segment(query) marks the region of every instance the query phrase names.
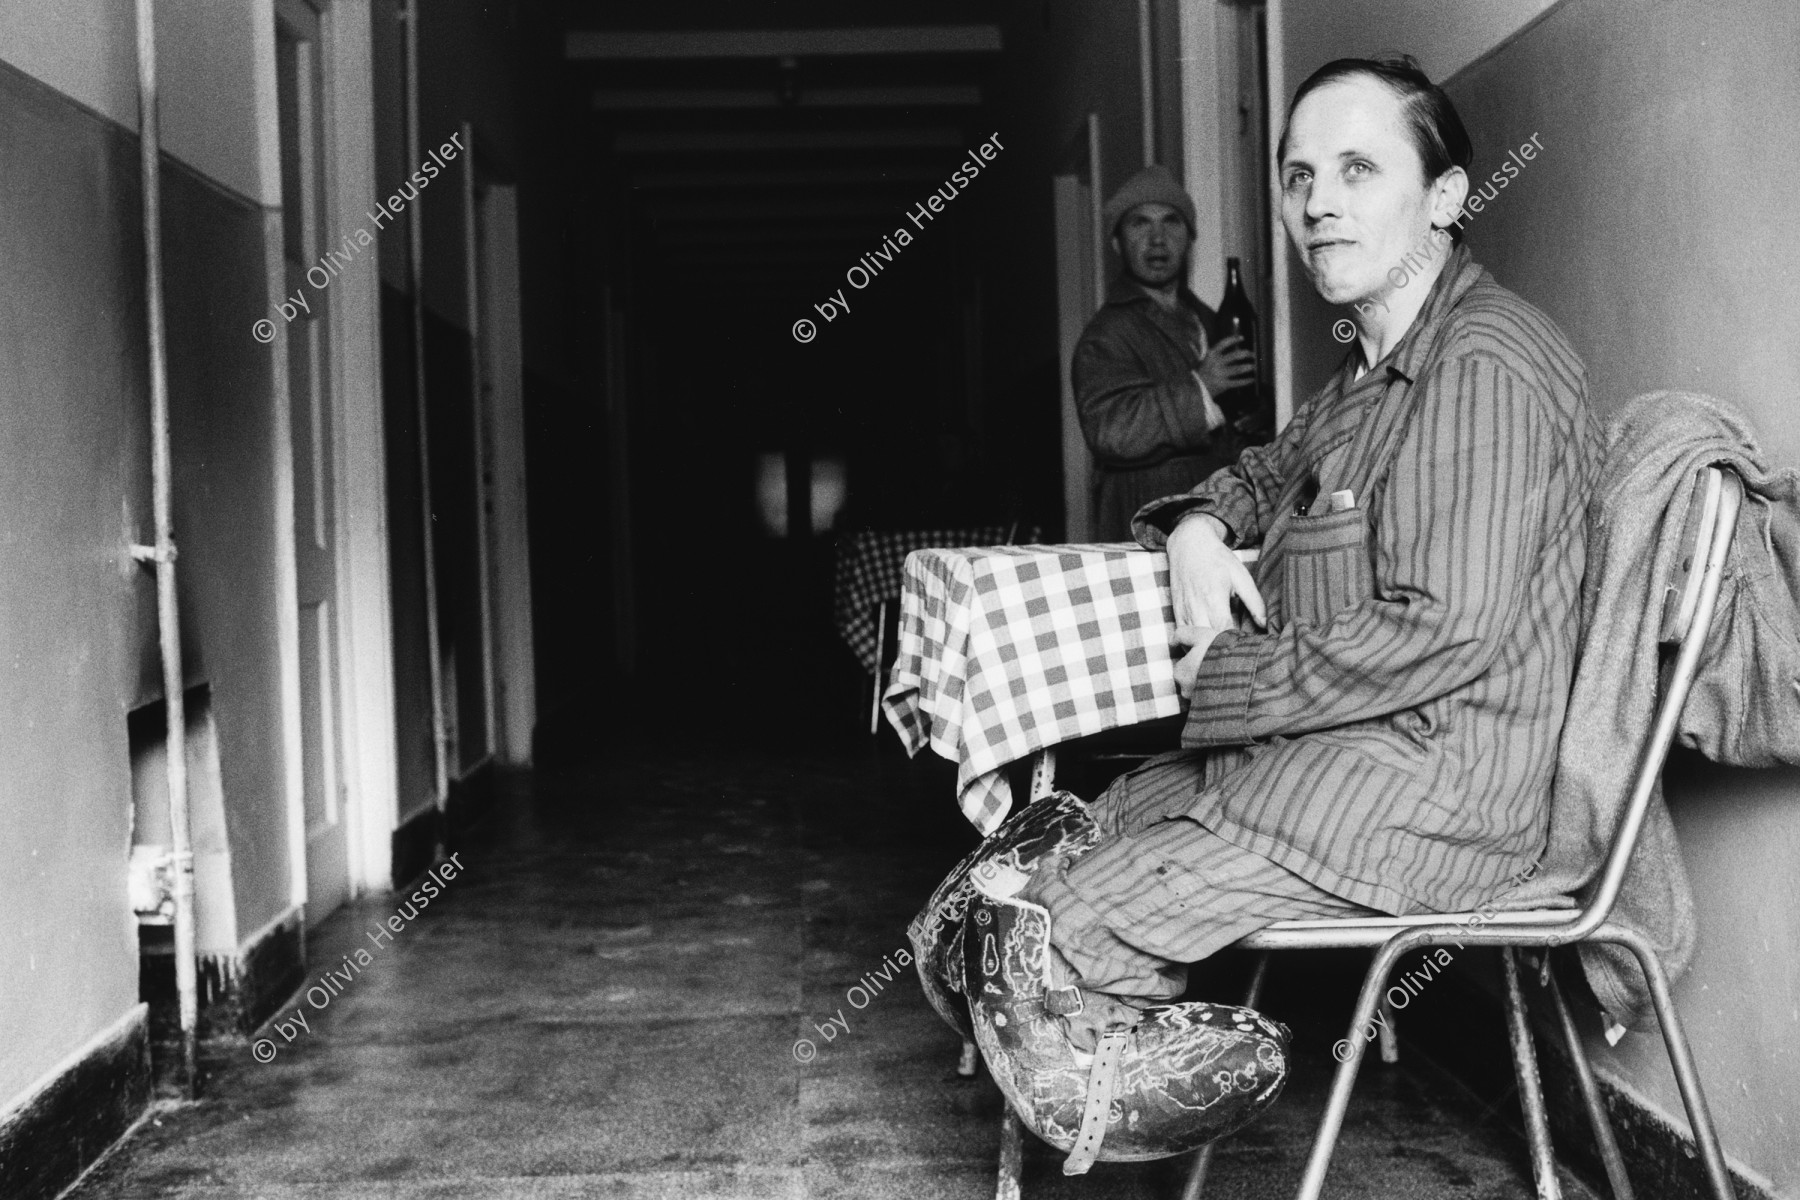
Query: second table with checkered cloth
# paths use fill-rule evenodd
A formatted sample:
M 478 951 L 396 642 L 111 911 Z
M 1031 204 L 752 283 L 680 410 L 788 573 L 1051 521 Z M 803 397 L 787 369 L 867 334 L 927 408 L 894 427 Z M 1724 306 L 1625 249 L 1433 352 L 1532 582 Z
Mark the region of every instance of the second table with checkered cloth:
M 958 764 L 958 797 L 963 812 L 983 835 L 1003 822 L 1012 803 L 1005 765 L 1069 739 L 1176 714 L 1182 709 L 1174 681 L 1173 620 L 1166 555 L 1128 543 L 980 547 L 915 551 L 907 558 L 900 613 L 898 654 L 882 704 L 910 754 L 926 746 Z

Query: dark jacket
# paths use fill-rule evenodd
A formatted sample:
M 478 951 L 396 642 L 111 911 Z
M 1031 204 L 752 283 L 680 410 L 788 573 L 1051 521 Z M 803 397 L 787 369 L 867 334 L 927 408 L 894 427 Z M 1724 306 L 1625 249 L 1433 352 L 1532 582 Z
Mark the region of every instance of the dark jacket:
M 1182 311 L 1168 312 L 1129 278 L 1114 282 L 1105 305 L 1091 319 L 1075 349 L 1071 367 L 1074 396 L 1083 434 L 1096 460 L 1097 538 L 1103 541 L 1129 540 L 1131 517 L 1143 503 L 1189 489 L 1232 460 L 1238 446 L 1229 424 L 1208 432 L 1201 389 L 1192 374 L 1218 336 L 1217 315 L 1183 286 L 1177 294 Z

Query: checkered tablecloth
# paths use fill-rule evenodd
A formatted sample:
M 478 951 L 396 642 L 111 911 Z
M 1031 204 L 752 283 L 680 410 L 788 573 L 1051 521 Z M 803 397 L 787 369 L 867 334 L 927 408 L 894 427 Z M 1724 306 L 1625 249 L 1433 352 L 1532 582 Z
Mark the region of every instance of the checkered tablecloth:
M 993 545 L 1013 541 L 1017 525 L 994 525 L 977 527 L 899 531 L 863 531 L 838 540 L 834 573 L 834 624 L 839 634 L 868 672 L 878 672 L 878 611 L 880 603 L 900 599 L 905 561 L 911 552 L 925 548 Z M 1039 535 L 1035 527 L 1022 531 L 1028 539 Z
M 1173 678 L 1172 619 L 1166 555 L 1128 544 L 1042 545 L 918 551 L 907 558 L 899 628 L 899 651 L 882 704 L 911 755 L 926 745 L 959 765 L 958 792 L 963 814 L 985 835 L 1005 820 L 1012 799 L 1002 766 L 1050 745 L 1112 728 L 1176 714 L 1181 709 Z

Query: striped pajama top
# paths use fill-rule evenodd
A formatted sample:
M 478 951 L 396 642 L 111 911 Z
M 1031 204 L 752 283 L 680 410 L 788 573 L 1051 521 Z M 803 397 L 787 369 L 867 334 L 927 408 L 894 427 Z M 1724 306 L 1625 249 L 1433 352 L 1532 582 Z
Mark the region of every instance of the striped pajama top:
M 1254 575 L 1270 616 L 1267 631 L 1221 632 L 1204 656 L 1183 732 L 1183 746 L 1211 750 L 1199 782 L 1168 798 L 1165 814 L 1185 816 L 1345 899 L 1392 913 L 1466 910 L 1489 898 L 1543 851 L 1556 750 L 1577 654 L 1587 509 L 1602 457 L 1601 437 L 1587 408 L 1584 366 L 1550 318 L 1499 285 L 1458 246 L 1411 328 L 1386 358 L 1357 380 L 1360 347 L 1269 445 L 1249 449 L 1190 493 L 1153 502 L 1137 513 L 1133 531 L 1148 548 L 1160 548 L 1177 517 L 1197 507 L 1228 526 L 1232 544 L 1263 547 Z M 1326 513 L 1326 496 L 1353 491 L 1355 508 Z

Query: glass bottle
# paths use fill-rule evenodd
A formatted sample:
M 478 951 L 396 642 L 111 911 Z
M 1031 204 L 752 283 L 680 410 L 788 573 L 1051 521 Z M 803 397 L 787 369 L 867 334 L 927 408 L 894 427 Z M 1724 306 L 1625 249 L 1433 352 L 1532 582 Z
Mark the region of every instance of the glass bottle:
M 1257 377 L 1250 383 L 1214 396 L 1215 401 L 1230 420 L 1245 433 L 1259 431 L 1265 415 L 1260 360 L 1259 321 L 1242 283 L 1240 258 L 1230 257 L 1226 259 L 1227 273 L 1226 287 L 1218 312 L 1220 340 L 1234 336 L 1241 338 L 1243 348 L 1258 356 Z

